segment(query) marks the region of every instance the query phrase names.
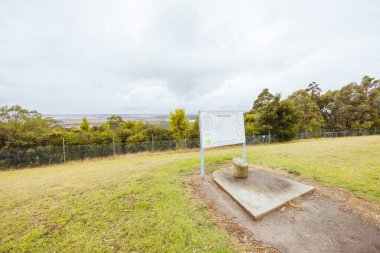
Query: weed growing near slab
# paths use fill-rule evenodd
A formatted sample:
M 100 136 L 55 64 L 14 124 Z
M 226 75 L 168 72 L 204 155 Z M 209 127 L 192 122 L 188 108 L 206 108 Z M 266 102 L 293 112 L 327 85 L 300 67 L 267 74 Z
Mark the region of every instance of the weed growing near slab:
M 294 169 L 287 169 L 287 172 L 291 174 L 297 175 L 297 176 L 302 174 L 298 171 Z

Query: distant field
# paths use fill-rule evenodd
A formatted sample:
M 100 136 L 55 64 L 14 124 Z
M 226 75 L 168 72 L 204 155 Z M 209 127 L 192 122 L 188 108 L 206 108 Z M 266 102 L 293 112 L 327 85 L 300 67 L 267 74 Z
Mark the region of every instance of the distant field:
M 103 123 L 107 122 L 107 118 L 112 116 L 115 114 L 47 114 L 42 116 L 45 118 L 50 117 L 55 119 L 59 122 L 61 126 L 66 127 L 72 127 L 79 126 L 82 122 L 83 117 L 87 118 L 91 126 L 95 125 L 99 125 Z M 160 124 L 164 126 L 168 126 L 169 119 L 169 115 L 161 114 L 117 114 L 125 121 L 129 120 L 134 121 L 140 120 L 146 123 L 153 124 Z M 189 114 L 187 116 L 192 123 L 196 116 Z
M 190 187 L 186 182 L 187 175 L 199 172 L 199 152 L 193 152 L 143 154 L 129 155 L 116 158 L 100 159 L 39 168 L 0 172 L 0 251 L 64 251 L 68 252 L 77 251 L 165 251 L 180 252 L 209 251 L 232 252 L 237 250 L 237 246 L 227 234 L 211 220 L 207 209 L 190 197 Z M 380 136 L 370 136 L 300 141 L 293 143 L 248 147 L 247 154 L 249 162 L 285 169 L 290 172 L 314 179 L 324 184 L 346 188 L 361 197 L 380 201 Z M 206 150 L 207 174 L 241 153 L 241 147 Z

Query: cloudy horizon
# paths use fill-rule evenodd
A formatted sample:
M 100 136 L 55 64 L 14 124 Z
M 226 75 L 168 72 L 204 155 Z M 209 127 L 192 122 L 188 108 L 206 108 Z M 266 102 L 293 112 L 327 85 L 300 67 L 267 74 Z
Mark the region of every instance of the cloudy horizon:
M 200 110 L 249 110 L 254 100 L 262 89 L 269 88 L 272 93 L 280 93 L 284 97 L 314 81 L 318 83 L 324 92 L 330 89 L 337 89 L 350 82 L 360 82 L 364 74 L 380 78 L 380 33 L 378 27 L 380 23 L 380 2 L 376 1 L 253 1 L 122 1 L 12 1 L 0 1 L 0 106 L 19 104 L 28 109 L 35 109 L 44 114 L 64 114 L 109 113 L 113 114 L 166 113 L 178 107 L 184 108 L 190 115 Z

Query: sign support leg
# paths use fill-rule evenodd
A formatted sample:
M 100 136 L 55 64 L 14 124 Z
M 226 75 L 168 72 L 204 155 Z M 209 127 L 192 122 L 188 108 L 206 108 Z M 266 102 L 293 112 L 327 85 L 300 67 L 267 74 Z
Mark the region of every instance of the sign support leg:
M 202 146 L 201 149 L 201 176 L 203 177 L 205 176 L 204 161 L 204 150 Z
M 243 146 L 242 149 L 242 160 L 245 161 L 246 161 L 246 142 L 245 142 L 241 145 Z

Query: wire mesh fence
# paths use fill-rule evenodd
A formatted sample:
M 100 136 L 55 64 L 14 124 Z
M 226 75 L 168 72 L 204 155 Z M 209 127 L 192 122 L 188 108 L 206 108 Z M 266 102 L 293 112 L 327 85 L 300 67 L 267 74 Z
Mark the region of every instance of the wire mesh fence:
M 296 135 L 296 139 L 301 139 L 318 138 L 345 137 L 354 136 L 373 135 L 380 134 L 380 130 L 375 130 L 363 131 L 357 130 L 359 131 L 329 131 L 311 132 L 299 133 Z
M 158 152 L 175 150 L 196 149 L 200 147 L 199 139 L 189 139 L 187 140 L 179 140 L 157 141 L 144 142 L 122 143 L 113 143 L 98 145 L 75 145 L 49 146 L 39 146 L 27 148 L 16 148 L 10 149 L 4 148 L 0 149 L 0 169 L 39 166 L 44 165 L 61 163 L 69 161 L 88 159 L 90 158 L 105 157 L 143 152 Z M 380 134 L 380 130 L 366 131 L 321 132 L 303 133 L 298 133 L 295 139 L 324 138 L 331 138 Z M 277 135 L 256 135 L 246 136 L 246 145 L 252 145 L 269 144 L 278 142 Z

